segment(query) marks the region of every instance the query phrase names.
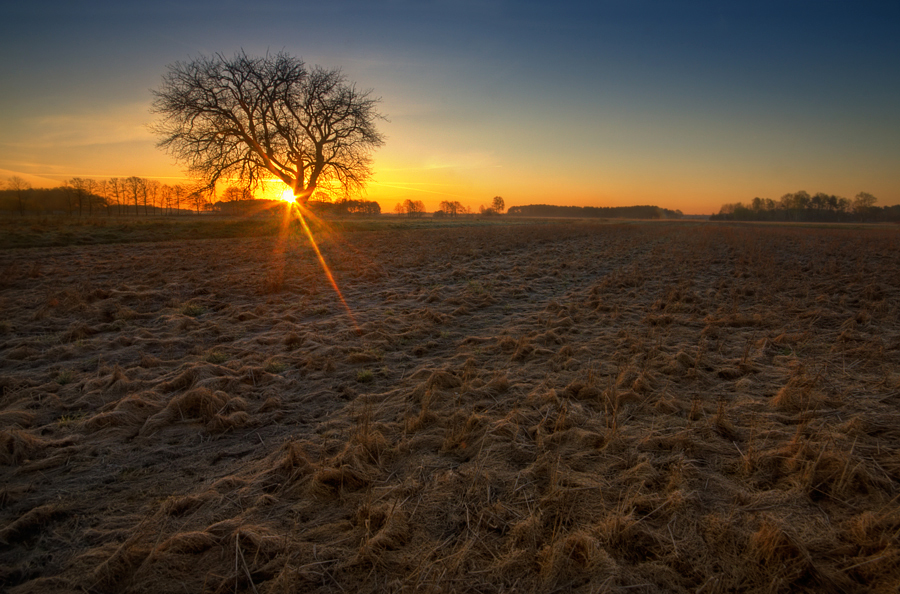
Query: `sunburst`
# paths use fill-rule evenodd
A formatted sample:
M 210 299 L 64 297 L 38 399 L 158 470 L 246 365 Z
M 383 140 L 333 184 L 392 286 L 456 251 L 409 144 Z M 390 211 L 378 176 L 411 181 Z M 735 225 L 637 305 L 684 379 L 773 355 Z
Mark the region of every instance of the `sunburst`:
M 286 190 L 282 195 L 282 199 L 290 203 L 285 209 L 284 218 L 282 223 L 278 245 L 276 251 L 280 257 L 284 259 L 284 244 L 290 232 L 290 222 L 296 218 L 299 222 L 326 276 L 357 332 L 361 332 L 354 315 L 320 249 L 306 218 L 316 216 L 305 207 L 305 206 L 295 201 L 292 190 Z M 286 197 L 290 193 L 290 200 Z

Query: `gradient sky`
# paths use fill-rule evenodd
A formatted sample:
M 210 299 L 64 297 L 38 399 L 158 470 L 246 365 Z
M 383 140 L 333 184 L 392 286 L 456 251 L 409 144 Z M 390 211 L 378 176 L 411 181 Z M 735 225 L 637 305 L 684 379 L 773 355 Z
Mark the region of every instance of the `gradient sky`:
M 366 192 L 389 212 L 397 201 L 416 198 L 432 211 L 441 200 L 458 200 L 475 208 L 500 194 L 508 205 L 541 203 L 603 206 L 653 204 L 690 213 L 716 213 L 722 204 L 802 190 L 852 197 L 862 190 L 876 195 L 879 205 L 900 204 L 900 2 L 802 1 L 728 3 L 624 0 L 587 2 L 539 2 L 499 0 L 231 1 L 32 0 L 0 7 L 0 178 L 19 174 L 38 186 L 52 186 L 72 177 L 138 176 L 173 181 L 182 169 L 156 147 L 149 130 L 151 94 L 169 64 L 205 54 L 288 52 L 325 67 L 341 67 L 351 81 L 381 97 L 386 144 L 375 153 L 375 175 Z

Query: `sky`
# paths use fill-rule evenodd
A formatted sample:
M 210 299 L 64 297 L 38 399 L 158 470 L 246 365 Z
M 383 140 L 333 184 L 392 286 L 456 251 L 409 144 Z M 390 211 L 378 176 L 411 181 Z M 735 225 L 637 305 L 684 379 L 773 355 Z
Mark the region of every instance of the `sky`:
M 311 64 L 341 68 L 349 80 L 381 99 L 383 145 L 374 155 L 374 175 L 362 197 L 378 201 L 386 212 L 405 199 L 422 200 L 431 211 L 443 200 L 457 200 L 476 209 L 499 194 L 508 206 L 531 204 L 610 206 L 649 204 L 693 214 L 716 213 L 723 204 L 803 190 L 852 197 L 863 190 L 877 196 L 879 206 L 900 202 L 900 2 L 767 1 L 745 2 L 460 0 L 253 0 L 156 0 L 33 0 L 2 5 L 0 19 L 0 180 L 17 174 L 37 186 L 53 187 L 72 177 L 141 176 L 175 184 L 184 176 L 182 167 L 156 146 L 149 104 L 169 64 L 211 54 L 287 52 Z

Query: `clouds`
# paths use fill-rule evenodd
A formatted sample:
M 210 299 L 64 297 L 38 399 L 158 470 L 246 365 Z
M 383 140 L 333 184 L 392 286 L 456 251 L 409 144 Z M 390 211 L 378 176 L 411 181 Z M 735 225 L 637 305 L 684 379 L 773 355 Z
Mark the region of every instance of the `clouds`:
M 5 59 L 0 64 L 0 167 L 15 171 L 14 162 L 44 163 L 58 169 L 127 170 L 129 156 L 137 169 L 159 167 L 158 176 L 179 174 L 146 130 L 150 92 L 169 63 L 207 53 L 287 51 L 313 64 L 342 67 L 350 80 L 382 97 L 387 143 L 376 155 L 376 180 L 403 187 L 395 174 L 404 169 L 411 176 L 405 185 L 458 183 L 455 194 L 503 195 L 514 203 L 549 202 L 546 173 L 561 172 L 567 194 L 607 202 L 621 197 L 691 212 L 711 212 L 724 202 L 763 194 L 776 184 L 849 195 L 868 187 L 885 203 L 900 202 L 900 186 L 890 164 L 900 161 L 900 119 L 895 106 L 900 103 L 900 14 L 893 3 L 769 2 L 748 3 L 635 1 L 566 2 L 402 0 L 316 2 L 267 0 L 251 4 L 234 0 L 148 3 L 100 1 L 71 2 L 39 0 L 7 7 L 0 28 Z M 704 196 L 705 203 L 687 204 L 692 196 Z
M 39 114 L 22 122 L 23 128 L 29 131 L 27 136 L 23 136 L 17 144 L 19 146 L 27 145 L 37 149 L 72 147 L 139 142 L 155 142 L 155 138 L 148 128 L 150 101 L 144 103 L 117 104 L 104 109 L 84 110 L 80 112 Z

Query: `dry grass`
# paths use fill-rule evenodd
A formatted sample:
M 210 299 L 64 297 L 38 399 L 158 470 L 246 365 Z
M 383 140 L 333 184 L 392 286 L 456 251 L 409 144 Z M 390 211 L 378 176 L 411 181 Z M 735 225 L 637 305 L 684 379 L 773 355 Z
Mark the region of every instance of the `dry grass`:
M 14 592 L 521 592 L 896 592 L 900 586 L 900 393 L 900 235 L 889 229 L 572 224 L 568 225 L 374 231 L 323 235 L 322 247 L 354 315 L 347 316 L 303 240 L 267 238 L 41 249 L 2 252 L 0 358 L 0 588 Z

